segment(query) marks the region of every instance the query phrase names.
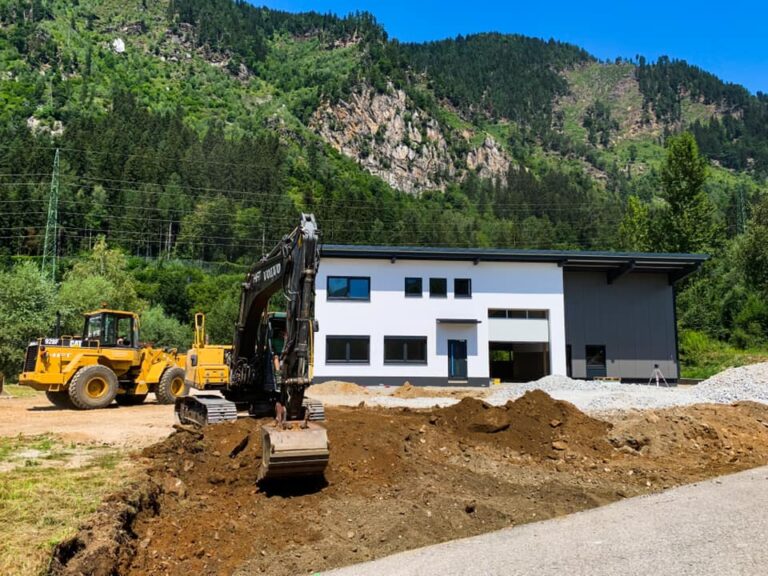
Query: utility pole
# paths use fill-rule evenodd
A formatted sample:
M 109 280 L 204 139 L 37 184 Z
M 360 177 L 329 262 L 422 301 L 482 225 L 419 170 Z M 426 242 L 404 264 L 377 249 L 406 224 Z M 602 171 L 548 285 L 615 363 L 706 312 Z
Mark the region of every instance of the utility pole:
M 744 186 L 740 185 L 737 190 L 736 194 L 737 224 L 737 233 L 741 234 L 745 232 L 747 223 L 746 202 Z
M 42 270 L 45 274 L 46 268 L 50 261 L 50 272 L 51 278 L 54 282 L 56 278 L 56 264 L 58 249 L 58 211 L 59 177 L 60 151 L 57 147 L 55 154 L 49 198 L 48 214 L 45 234 L 42 264 Z

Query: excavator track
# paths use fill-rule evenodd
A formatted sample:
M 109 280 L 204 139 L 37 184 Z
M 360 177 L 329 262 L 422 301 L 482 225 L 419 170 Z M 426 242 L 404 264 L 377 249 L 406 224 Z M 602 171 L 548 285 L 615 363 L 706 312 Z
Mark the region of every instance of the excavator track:
M 316 422 L 326 421 L 324 406 L 321 401 L 307 398 L 304 398 L 302 404 L 307 414 L 309 421 Z
M 195 396 L 189 396 L 176 399 L 175 408 L 175 413 L 179 422 L 183 424 L 189 424 L 203 426 L 225 422 L 233 421 L 237 419 L 237 408 L 235 403 L 215 395 L 197 395 Z
M 258 479 L 260 481 L 278 478 L 305 476 L 319 476 L 323 474 L 329 459 L 329 444 L 326 429 L 313 422 L 289 422 L 284 426 L 268 425 L 262 426 L 262 461 Z

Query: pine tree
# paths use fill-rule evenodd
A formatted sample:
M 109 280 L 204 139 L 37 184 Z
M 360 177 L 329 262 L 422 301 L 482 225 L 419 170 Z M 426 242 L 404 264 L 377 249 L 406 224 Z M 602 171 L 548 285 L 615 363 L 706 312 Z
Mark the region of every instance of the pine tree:
M 700 154 L 696 141 L 690 133 L 686 132 L 676 136 L 670 137 L 667 142 L 667 155 L 661 170 L 661 177 L 664 196 L 668 204 L 667 208 L 661 215 L 661 225 L 654 233 L 654 248 L 672 252 L 707 252 L 713 249 L 721 235 L 720 225 L 716 220 L 713 206 L 704 189 L 707 176 L 707 162 Z

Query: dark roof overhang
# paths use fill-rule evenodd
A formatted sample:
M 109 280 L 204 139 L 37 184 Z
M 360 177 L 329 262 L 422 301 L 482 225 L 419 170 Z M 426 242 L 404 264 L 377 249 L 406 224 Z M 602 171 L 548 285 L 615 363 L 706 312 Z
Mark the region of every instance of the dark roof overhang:
M 459 248 L 439 248 L 404 246 L 329 245 L 321 246 L 321 257 L 328 258 L 370 259 L 386 259 L 395 264 L 398 260 L 470 261 L 476 264 L 483 262 L 522 262 L 553 263 L 563 268 L 567 272 L 605 272 L 608 283 L 612 283 L 628 273 L 667 273 L 670 283 L 674 283 L 694 272 L 709 258 L 707 254 L 621 252 L 597 251 L 539 250 Z

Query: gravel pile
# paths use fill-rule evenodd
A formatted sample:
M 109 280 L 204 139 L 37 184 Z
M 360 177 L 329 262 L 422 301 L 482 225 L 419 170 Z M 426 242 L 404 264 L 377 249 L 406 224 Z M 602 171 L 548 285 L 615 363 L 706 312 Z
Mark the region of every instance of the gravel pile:
M 736 368 L 730 368 L 702 382 L 689 392 L 697 402 L 728 403 L 744 400 L 752 400 L 768 404 L 768 363 L 760 363 Z
M 655 409 L 700 403 L 713 403 L 728 404 L 739 401 L 755 401 L 768 404 L 768 362 L 737 368 L 731 368 L 720 373 L 694 387 L 671 387 L 601 381 L 587 381 L 552 375 L 528 383 L 506 384 L 491 387 L 491 393 L 482 400 L 492 405 L 503 405 L 522 396 L 525 392 L 536 389 L 542 390 L 554 398 L 570 402 L 583 411 L 592 413 L 636 409 Z M 342 395 L 321 399 L 335 405 L 356 405 L 363 401 L 369 406 L 422 409 L 451 406 L 459 401 L 455 396 L 402 398 L 391 395 L 393 391 L 368 387 L 369 395 Z
M 576 380 L 562 376 L 548 376 L 539 380 L 521 384 L 506 384 L 493 392 L 485 399 L 488 403 L 496 405 L 504 404 L 510 400 L 514 400 L 530 390 L 541 389 L 554 398 L 571 402 L 584 411 L 595 412 L 630 409 L 652 409 L 684 404 L 694 403 L 681 389 L 670 387 L 660 387 L 643 385 L 623 384 L 615 382 L 591 381 Z
M 633 409 L 652 409 L 699 403 L 713 403 L 728 404 L 739 401 L 753 401 L 768 403 L 768 362 L 748 366 L 728 369 L 691 388 L 663 387 L 644 385 L 623 384 L 612 382 L 574 380 L 563 376 L 550 376 L 528 383 L 503 385 L 486 399 L 489 404 L 500 405 L 517 398 L 529 390 L 540 388 L 555 398 L 571 402 L 583 410 L 594 412 Z

